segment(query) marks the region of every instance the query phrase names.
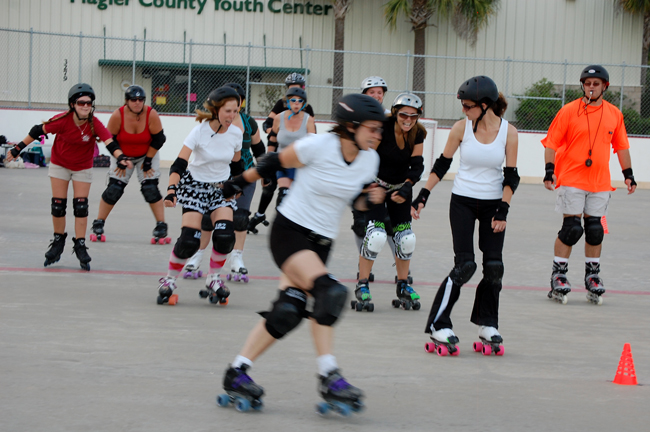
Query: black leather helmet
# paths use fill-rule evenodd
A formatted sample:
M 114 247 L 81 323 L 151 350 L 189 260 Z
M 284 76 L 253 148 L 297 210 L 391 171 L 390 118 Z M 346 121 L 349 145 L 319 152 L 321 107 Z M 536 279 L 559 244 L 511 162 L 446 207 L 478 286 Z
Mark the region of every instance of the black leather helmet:
M 477 102 L 496 102 L 499 97 L 499 92 L 497 87 L 493 80 L 486 76 L 476 76 L 465 81 L 459 88 L 457 94 L 457 99 L 464 100 L 469 100 Z

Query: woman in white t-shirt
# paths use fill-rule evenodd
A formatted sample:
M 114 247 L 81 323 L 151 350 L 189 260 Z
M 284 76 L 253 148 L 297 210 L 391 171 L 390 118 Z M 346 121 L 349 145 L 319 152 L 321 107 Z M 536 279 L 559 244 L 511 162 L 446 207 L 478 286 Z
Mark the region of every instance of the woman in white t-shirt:
M 284 149 L 281 153 L 270 153 L 258 162 L 258 166 L 224 184 L 224 196 L 229 197 L 238 189 L 261 178 L 268 178 L 278 170 L 297 167 L 297 174 L 290 193 L 280 205 L 271 231 L 270 246 L 273 257 L 281 271 L 279 295 L 268 312 L 262 313 L 263 318 L 251 332 L 241 352 L 226 371 L 223 386 L 228 394 L 219 396 L 219 405 L 226 405 L 233 398 L 247 406 L 260 407 L 263 389 L 246 374 L 253 362 L 275 342 L 299 325 L 303 318 L 310 317 L 312 334 L 318 356 L 321 396 L 327 401 L 320 409 L 327 410 L 327 402 L 337 401 L 348 407 L 348 411 L 361 409 L 363 392 L 345 381 L 338 369 L 335 357 L 331 354 L 334 336 L 333 326 L 344 308 L 349 290 L 331 275 L 325 266 L 333 240 L 337 235 L 341 217 L 347 205 L 352 204 L 361 210 L 367 210 L 369 206 L 383 201 L 384 193 L 372 185 L 380 161 L 374 149 L 380 140 L 384 110 L 378 102 L 369 96 L 354 94 L 342 97 L 334 112 L 338 124 L 331 133 L 320 135 L 309 135 Z M 313 296 L 314 300 L 312 313 L 306 310 L 308 296 Z
M 241 101 L 236 89 L 228 87 L 222 87 L 212 91 L 204 105 L 205 111 L 196 110 L 196 119 L 200 124 L 195 127 L 186 138 L 178 157 L 170 169 L 168 193 L 164 201 L 166 207 L 172 207 L 179 203 L 183 208 L 181 233 L 170 255 L 167 277 L 160 279 L 158 304 L 168 303 L 175 304 L 178 296 L 172 293 L 176 286 L 175 282 L 186 262 L 200 248 L 201 222 L 204 214 L 209 214 L 215 226 L 212 237 L 213 241 L 213 248 L 210 261 L 210 268 L 206 283 L 206 289 L 199 292 L 202 298 L 208 297 L 211 303 L 227 304 L 227 298 L 230 292 L 219 277 L 219 272 L 235 243 L 233 213 L 237 208 L 235 200 L 225 200 L 222 191 L 223 183 L 231 177 L 231 162 L 240 161 L 243 136 L 241 129 L 232 124 L 238 112 Z M 192 162 L 188 162 L 192 153 L 194 157 Z M 242 165 L 233 163 L 234 168 Z
M 412 217 L 418 219 L 431 190 L 444 176 L 451 164 L 453 155 L 460 149 L 460 166 L 454 181 L 450 206 L 450 219 L 455 257 L 455 266 L 441 285 L 434 300 L 426 327 L 424 332 L 430 333 L 433 343 L 426 346 L 429 351 L 436 350 L 439 355 L 457 355 L 459 351 L 456 345 L 459 340 L 452 330 L 451 311 L 460 294 L 461 286 L 469 281 L 476 269 L 473 238 L 475 223 L 479 222 L 479 248 L 483 255 L 483 277 L 477 286 L 474 304 L 470 320 L 479 327 L 480 342 L 474 342 L 474 349 L 488 355 L 492 352 L 503 356 L 502 338 L 498 331 L 498 318 L 499 298 L 504 270 L 502 255 L 509 204 L 519 182 L 516 164 L 517 160 L 518 138 L 517 129 L 501 117 L 507 108 L 507 101 L 491 78 L 484 76 L 477 76 L 465 81 L 458 90 L 457 97 L 461 102 L 466 118 L 457 122 L 452 128 L 445 148 L 442 154 L 435 162 L 427 183 L 412 204 Z

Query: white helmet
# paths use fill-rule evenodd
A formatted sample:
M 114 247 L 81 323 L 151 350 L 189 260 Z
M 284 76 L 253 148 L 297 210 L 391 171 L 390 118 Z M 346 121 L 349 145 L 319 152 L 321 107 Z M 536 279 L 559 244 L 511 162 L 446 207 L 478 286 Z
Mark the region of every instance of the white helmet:
M 393 103 L 392 108 L 394 111 L 398 107 L 402 106 L 406 106 L 411 107 L 416 109 L 421 116 L 423 112 L 422 107 L 422 102 L 420 98 L 414 94 L 410 93 L 400 93 L 395 99 Z
M 362 81 L 361 86 L 361 90 L 364 95 L 368 89 L 375 87 L 382 87 L 385 93 L 388 91 L 387 85 L 383 78 L 376 76 L 373 76 L 366 78 Z

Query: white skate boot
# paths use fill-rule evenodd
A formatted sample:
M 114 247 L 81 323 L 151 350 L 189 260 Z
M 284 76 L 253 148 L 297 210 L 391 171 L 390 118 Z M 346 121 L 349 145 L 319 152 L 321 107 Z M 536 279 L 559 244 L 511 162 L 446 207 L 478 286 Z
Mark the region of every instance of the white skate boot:
M 204 254 L 206 249 L 200 249 L 188 260 L 183 271 L 183 279 L 191 278 L 196 279 L 202 277 L 203 273 L 199 268 Z
M 167 276 L 160 279 L 159 281 L 160 285 L 159 288 L 159 295 L 157 298 L 157 303 L 161 305 L 165 303 L 169 303 L 169 305 L 175 305 L 178 300 L 178 295 L 172 293 L 177 287 L 175 283 L 176 278 L 171 276 Z
M 453 356 L 459 356 L 460 350 L 457 346 L 459 339 L 450 328 L 445 328 L 438 330 L 432 329 L 431 339 L 432 341 L 425 344 L 425 351 L 430 353 L 435 352 L 440 356 L 452 355 Z
M 217 273 L 209 273 L 206 279 L 206 287 L 199 292 L 200 298 L 207 298 L 213 304 L 218 304 L 227 305 L 230 292 Z
M 474 351 L 477 352 L 481 351 L 484 355 L 488 356 L 494 352 L 496 356 L 503 356 L 505 351 L 502 345 L 503 340 L 497 329 L 495 327 L 487 326 L 479 326 L 479 334 L 480 342 L 474 342 Z
M 245 266 L 243 260 L 243 250 L 232 250 L 229 261 L 230 262 L 231 272 L 225 276 L 227 280 L 240 281 L 247 283 L 249 282 L 248 271 Z

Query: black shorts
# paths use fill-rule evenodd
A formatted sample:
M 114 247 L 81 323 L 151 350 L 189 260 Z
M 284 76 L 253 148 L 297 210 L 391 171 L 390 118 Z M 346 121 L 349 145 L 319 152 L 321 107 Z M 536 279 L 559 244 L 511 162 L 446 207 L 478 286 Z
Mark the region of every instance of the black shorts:
M 321 236 L 293 222 L 284 216 L 279 211 L 272 225 L 270 240 L 270 247 L 274 260 L 280 269 L 285 261 L 294 254 L 303 250 L 310 250 L 315 252 L 324 264 L 326 264 L 333 241 L 327 237 Z

